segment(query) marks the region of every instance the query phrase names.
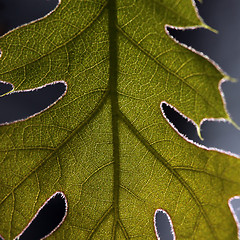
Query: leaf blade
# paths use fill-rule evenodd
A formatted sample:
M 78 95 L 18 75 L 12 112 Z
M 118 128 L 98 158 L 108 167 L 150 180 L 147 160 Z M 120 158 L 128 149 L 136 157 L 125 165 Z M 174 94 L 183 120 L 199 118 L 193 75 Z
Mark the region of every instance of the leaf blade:
M 3 80 L 10 81 L 21 89 L 32 87 L 50 80 L 64 79 L 68 84 L 69 93 L 57 104 L 41 114 L 29 120 L 0 128 L 2 139 L 1 171 L 1 217 L 5 221 L 0 230 L 10 239 L 17 235 L 31 218 L 46 197 L 57 191 L 62 191 L 67 197 L 69 204 L 69 213 L 64 224 L 49 238 L 91 239 L 130 238 L 143 239 L 153 239 L 155 235 L 153 221 L 155 210 L 161 208 L 167 210 L 172 218 L 178 239 L 194 238 L 224 239 L 237 237 L 235 224 L 227 205 L 227 199 L 238 193 L 239 179 L 239 163 L 235 158 L 211 151 L 201 149 L 187 143 L 172 130 L 160 112 L 160 102 L 166 100 L 199 124 L 203 117 L 227 117 L 218 88 L 218 83 L 222 76 L 210 63 L 191 52 L 175 44 L 165 33 L 164 27 L 165 23 L 185 26 L 201 24 L 193 9 L 189 10 L 191 5 L 190 1 L 183 1 L 177 5 L 172 2 L 140 1 L 135 5 L 128 1 L 118 1 L 116 8 L 113 1 L 107 1 L 85 2 L 65 0 L 53 14 L 42 20 L 19 29 L 7 35 L 0 41 L 3 51 L 1 66 Z M 29 51 L 24 52 L 25 59 L 14 46 L 10 44 L 8 53 L 6 46 L 15 40 L 19 34 L 29 36 L 34 28 L 46 33 L 46 39 L 51 38 L 51 28 L 47 29 L 48 24 L 53 21 L 59 35 L 56 42 L 60 47 L 49 44 L 49 48 L 44 49 L 43 37 L 30 36 L 38 43 L 36 47 L 48 53 L 41 59 Z M 69 30 L 56 21 L 62 16 L 76 25 Z M 16 60 L 10 65 L 15 53 L 8 60 L 8 54 L 12 54 L 14 49 L 17 55 Z M 219 217 L 227 216 L 224 225 Z M 184 68 L 190 63 L 194 62 L 188 71 Z M 26 47 L 26 43 L 19 41 L 19 46 Z M 190 20 L 182 17 L 187 12 Z M 94 11 L 90 11 L 86 6 L 91 6 Z M 201 74 L 201 79 L 196 78 L 197 74 Z M 197 99 L 193 107 L 194 95 Z M 84 12 L 78 19 L 80 11 Z M 203 92 L 207 85 L 210 88 Z M 157 28 L 160 32 L 155 34 Z M 4 74 L 6 68 L 10 69 Z M 118 25 L 113 24 L 118 20 Z M 79 28 L 76 23 L 81 23 Z M 151 35 L 152 29 L 155 35 Z

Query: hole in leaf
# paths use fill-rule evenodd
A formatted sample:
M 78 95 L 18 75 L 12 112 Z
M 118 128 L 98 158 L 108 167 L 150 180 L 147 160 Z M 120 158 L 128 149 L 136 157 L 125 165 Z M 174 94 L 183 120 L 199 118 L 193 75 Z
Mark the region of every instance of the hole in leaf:
M 55 103 L 66 93 L 67 87 L 66 83 L 63 80 L 58 82 L 54 82 L 50 84 L 45 85 L 42 87 L 31 90 L 27 90 L 23 91 L 13 92 L 4 96 L 0 97 L 0 107 L 1 111 L 0 120 L 0 124 L 7 123 L 11 123 L 16 121 L 25 119 L 43 111 Z
M 176 239 L 175 234 L 173 227 L 173 225 L 170 217 L 167 212 L 161 209 L 157 209 L 155 213 L 154 220 L 155 229 L 157 237 L 160 240 L 174 240 Z
M 4 239 L 0 234 L 0 240 L 4 240 Z
M 46 0 L 20 0 L 22 1 L 16 0 L 0 0 L 0 35 L 4 34 L 10 30 L 24 24 L 43 17 L 56 8 L 59 3 L 59 0 L 50 0 L 52 1 Z
M 195 142 L 199 142 L 201 141 L 197 134 L 196 127 L 190 120 L 186 118 L 177 111 L 172 107 L 166 103 L 162 101 L 161 105 L 161 109 L 164 115 L 170 123 L 172 123 L 179 133 L 184 135 L 189 139 L 193 140 Z
M 1 96 L 11 91 L 12 89 L 13 91 L 13 85 L 11 83 L 5 82 L 0 81 L 0 96 Z
M 58 228 L 64 220 L 66 216 L 67 212 L 67 202 L 65 196 L 62 192 L 56 192 L 51 198 L 47 200 L 27 227 L 16 239 L 23 240 L 38 240 L 48 236 L 50 234 Z

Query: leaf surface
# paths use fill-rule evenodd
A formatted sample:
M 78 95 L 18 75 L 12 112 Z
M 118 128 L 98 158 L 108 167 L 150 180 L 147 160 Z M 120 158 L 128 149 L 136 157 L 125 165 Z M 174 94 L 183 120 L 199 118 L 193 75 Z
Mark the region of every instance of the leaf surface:
M 14 30 L 0 39 L 2 54 L 0 61 L 0 77 L 2 81 L 10 82 L 19 90 L 35 88 L 50 82 L 64 80 L 68 86 L 67 93 L 57 104 L 33 118 L 13 124 L 0 127 L 1 144 L 0 149 L 0 231 L 5 239 L 12 239 L 20 233 L 46 199 L 57 191 L 61 191 L 65 193 L 69 205 L 67 217 L 62 225 L 49 239 L 156 239 L 153 222 L 156 209 L 164 209 L 171 216 L 177 239 L 237 239 L 237 228 L 227 204 L 229 198 L 240 193 L 240 165 L 239 160 L 221 153 L 200 148 L 187 142 L 172 129 L 161 113 L 160 102 L 165 101 L 175 107 L 199 125 L 203 118 L 229 118 L 225 110 L 218 87 L 220 81 L 223 76 L 209 61 L 175 43 L 165 32 L 165 24 L 183 27 L 204 25 L 199 19 L 190 0 L 177 1 L 173 0 L 127 0 L 115 1 L 95 0 L 89 1 L 63 0 L 57 9 L 46 18 Z

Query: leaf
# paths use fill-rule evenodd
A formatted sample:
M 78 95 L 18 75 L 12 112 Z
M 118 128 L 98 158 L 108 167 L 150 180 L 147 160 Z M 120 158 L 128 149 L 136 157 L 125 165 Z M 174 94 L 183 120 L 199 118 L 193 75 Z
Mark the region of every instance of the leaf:
M 218 152 L 200 148 L 186 141 L 174 131 L 161 113 L 160 103 L 164 101 L 173 106 L 195 122 L 199 126 L 203 118 L 225 118 L 231 121 L 225 110 L 218 88 L 219 81 L 223 76 L 209 61 L 177 44 L 165 33 L 165 24 L 181 27 L 198 26 L 207 27 L 198 18 L 190 0 L 179 1 L 171 0 L 146 0 L 96 1 L 63 0 L 57 9 L 50 15 L 43 19 L 13 31 L 1 38 L 0 43 L 2 54 L 0 65 L 1 80 L 12 83 L 19 90 L 35 88 L 50 82 L 64 80 L 68 85 L 68 92 L 56 105 L 28 120 L 0 127 L 1 140 L 0 151 L 0 232 L 5 239 L 12 239 L 21 232 L 48 197 L 59 191 L 65 193 L 68 203 L 68 214 L 62 226 L 48 238 L 53 239 L 156 239 L 153 223 L 155 210 L 163 209 L 170 215 L 177 239 L 237 239 L 237 228 L 227 204 L 229 198 L 240 193 L 240 164 L 237 158 Z

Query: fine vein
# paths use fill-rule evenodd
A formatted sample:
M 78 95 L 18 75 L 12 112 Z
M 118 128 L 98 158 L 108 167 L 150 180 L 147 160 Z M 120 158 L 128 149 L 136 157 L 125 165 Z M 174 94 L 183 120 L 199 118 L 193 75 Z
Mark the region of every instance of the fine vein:
M 90 114 L 72 131 L 64 141 L 60 144 L 45 158 L 21 180 L 20 180 L 18 184 L 12 188 L 10 192 L 6 194 L 6 195 L 0 202 L 0 204 L 2 204 L 16 188 L 20 186 L 24 181 L 38 169 L 46 162 L 53 157 L 59 152 L 59 150 L 63 148 L 69 141 L 95 117 L 102 108 L 108 96 L 109 92 L 107 91 L 106 91 L 99 102 Z
M 139 132 L 132 124 L 126 116 L 120 111 L 119 112 L 119 116 L 124 123 L 126 124 L 129 129 L 139 140 L 147 149 L 150 153 L 151 152 L 154 157 L 158 160 L 170 171 L 172 175 L 178 179 L 178 180 L 188 192 L 191 196 L 200 210 L 211 232 L 214 237 L 214 239 L 218 239 L 215 230 L 212 226 L 213 226 L 204 208 L 203 207 L 201 202 L 193 190 L 181 176 L 171 165 L 171 164 L 166 161 L 156 149 L 152 147 L 152 146 Z
M 144 54 L 152 60 L 163 69 L 168 73 L 169 73 L 178 79 L 179 79 L 194 92 L 201 97 L 203 101 L 213 109 L 220 115 L 222 114 L 216 109 L 216 106 L 209 102 L 204 95 L 200 93 L 197 89 L 192 87 L 186 80 L 186 79 L 182 77 L 160 61 L 148 51 L 145 49 L 139 44 L 129 35 L 123 30 L 121 26 L 117 26 L 117 30 L 130 42 Z M 204 75 L 207 75 L 207 73 L 204 73 Z M 202 72 L 201 75 L 203 75 Z M 208 77 L 210 77 L 209 75 Z

